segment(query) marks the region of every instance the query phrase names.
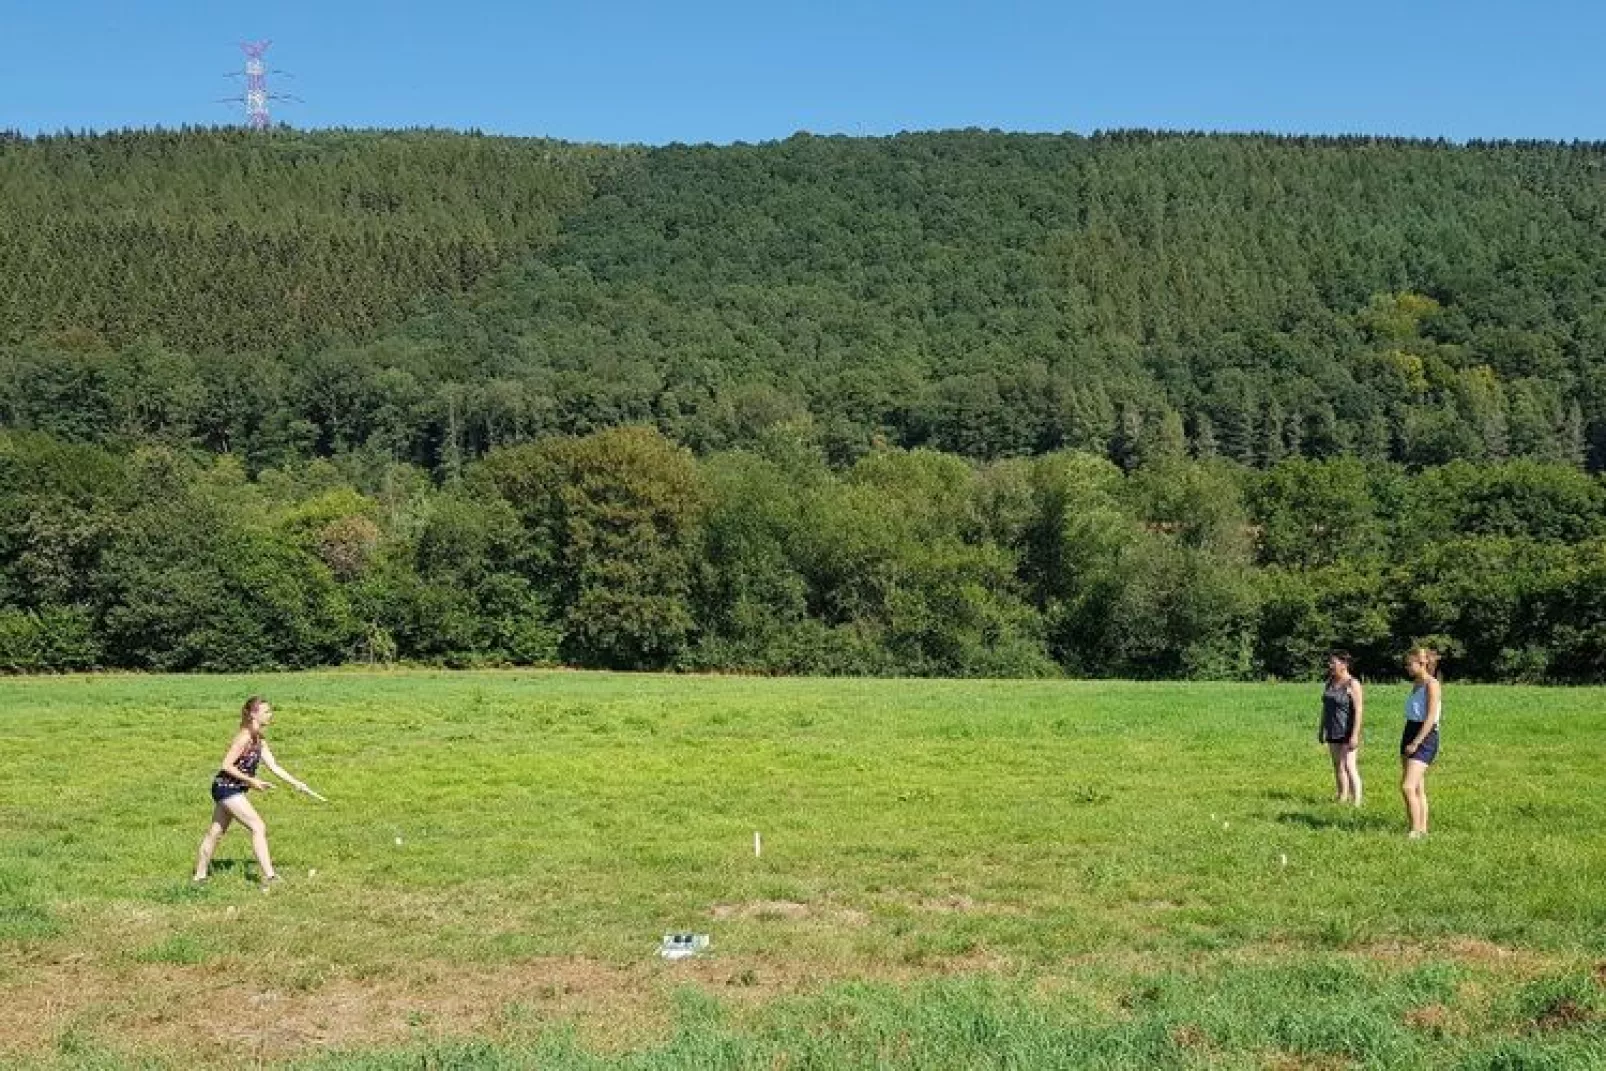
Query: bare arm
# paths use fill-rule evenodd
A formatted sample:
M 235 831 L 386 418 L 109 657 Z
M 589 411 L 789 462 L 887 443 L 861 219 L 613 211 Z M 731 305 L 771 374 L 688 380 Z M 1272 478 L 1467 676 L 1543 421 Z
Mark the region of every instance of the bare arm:
M 1440 717 L 1441 709 L 1441 683 L 1435 678 L 1429 677 L 1426 683 L 1427 697 L 1427 715 L 1422 722 L 1420 728 L 1408 747 L 1407 752 L 1412 755 L 1437 725 Z
M 272 772 L 294 788 L 304 790 L 306 786 L 287 771 L 278 763 L 270 748 L 264 743 L 262 750 L 262 761 Z
M 226 774 L 238 781 L 259 790 L 265 790 L 273 787 L 271 783 L 256 778 L 240 769 L 236 764 L 250 743 L 251 735 L 249 731 L 243 729 L 238 732 L 225 756 L 220 769 Z
M 269 769 L 297 791 L 306 792 L 310 791 L 307 785 L 299 780 L 278 764 L 270 748 L 265 743 L 262 752 L 262 761 Z
M 1347 742 L 1348 749 L 1354 750 L 1359 746 L 1364 716 L 1364 701 L 1363 688 L 1358 680 L 1351 680 L 1349 691 L 1352 699 L 1353 713 L 1351 730 Z

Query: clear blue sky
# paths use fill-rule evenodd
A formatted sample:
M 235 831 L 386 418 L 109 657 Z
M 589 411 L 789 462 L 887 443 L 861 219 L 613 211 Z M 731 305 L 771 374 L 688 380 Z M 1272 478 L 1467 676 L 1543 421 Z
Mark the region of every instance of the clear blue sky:
M 436 126 L 606 142 L 725 142 L 780 138 L 797 131 L 861 134 L 972 126 L 1037 132 L 1127 127 L 1606 140 L 1606 0 L 1351 0 L 1129 0 L 1125 3 L 1034 0 L 814 2 L 621 2 L 293 0 L 188 3 L 164 0 L 0 0 L 0 128 L 29 132 L 228 122 L 232 113 L 214 100 L 238 91 L 223 74 L 240 66 L 237 40 L 271 37 L 273 65 L 294 73 L 273 85 L 306 101 L 276 108 L 276 117 L 300 127 Z

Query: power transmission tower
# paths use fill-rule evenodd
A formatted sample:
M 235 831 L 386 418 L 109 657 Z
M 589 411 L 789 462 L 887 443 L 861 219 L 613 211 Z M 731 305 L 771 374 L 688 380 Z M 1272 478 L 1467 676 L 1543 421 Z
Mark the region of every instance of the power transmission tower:
M 270 101 L 299 101 L 297 97 L 270 92 L 267 81 L 269 73 L 283 74 L 282 70 L 269 72 L 264 57 L 272 41 L 263 40 L 251 42 L 240 42 L 240 47 L 245 56 L 243 76 L 245 80 L 244 90 L 240 97 L 225 98 L 222 102 L 243 105 L 246 115 L 247 123 L 252 129 L 265 130 L 271 126 Z M 240 72 L 231 72 L 231 76 L 238 77 Z

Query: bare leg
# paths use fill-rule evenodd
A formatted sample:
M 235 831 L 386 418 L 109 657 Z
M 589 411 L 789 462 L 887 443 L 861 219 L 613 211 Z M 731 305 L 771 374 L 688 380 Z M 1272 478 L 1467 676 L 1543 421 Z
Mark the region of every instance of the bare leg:
M 1338 802 L 1348 802 L 1352 797 L 1351 788 L 1348 782 L 1348 772 L 1346 768 L 1346 748 L 1342 742 L 1329 742 L 1328 746 L 1333 766 L 1337 798 Z
M 1401 766 L 1400 793 L 1407 813 L 1408 830 L 1414 833 L 1416 828 L 1415 797 L 1409 761 L 1402 757 Z
M 1358 765 L 1358 748 L 1350 749 L 1346 747 L 1344 754 L 1343 765 L 1347 776 L 1350 798 L 1356 807 L 1361 807 L 1363 800 L 1363 784 Z
M 220 803 L 215 803 L 211 824 L 201 842 L 193 881 L 201 881 L 207 878 L 212 857 L 221 838 L 227 831 L 233 820 L 227 809 Z
M 265 822 L 256 811 L 245 795 L 241 793 L 227 798 L 222 805 L 227 808 L 230 814 L 251 832 L 253 851 L 261 869 L 262 878 L 264 882 L 272 880 L 276 875 L 270 856 Z
M 1401 791 L 1406 806 L 1411 837 L 1420 837 L 1427 832 L 1427 813 L 1425 788 L 1423 779 L 1426 771 L 1426 764 L 1407 758 L 1402 760 L 1402 772 Z
M 1420 763 L 1413 760 L 1410 765 L 1417 767 L 1416 783 L 1416 793 L 1418 802 L 1419 828 L 1421 834 L 1426 835 L 1428 831 L 1429 808 L 1426 787 L 1427 764 Z

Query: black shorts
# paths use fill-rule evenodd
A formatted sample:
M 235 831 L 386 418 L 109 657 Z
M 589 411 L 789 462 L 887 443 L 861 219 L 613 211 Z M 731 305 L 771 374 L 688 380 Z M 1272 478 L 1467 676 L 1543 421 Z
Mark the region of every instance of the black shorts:
M 249 790 L 248 786 L 219 778 L 213 781 L 211 785 L 211 797 L 214 802 L 220 802 L 233 796 L 244 794 Z
M 1431 732 L 1424 738 L 1414 754 L 1407 754 L 1405 750 L 1416 737 L 1421 727 L 1421 722 L 1406 721 L 1401 740 L 1401 757 L 1430 766 L 1435 760 L 1440 744 L 1439 726 L 1435 725 Z

